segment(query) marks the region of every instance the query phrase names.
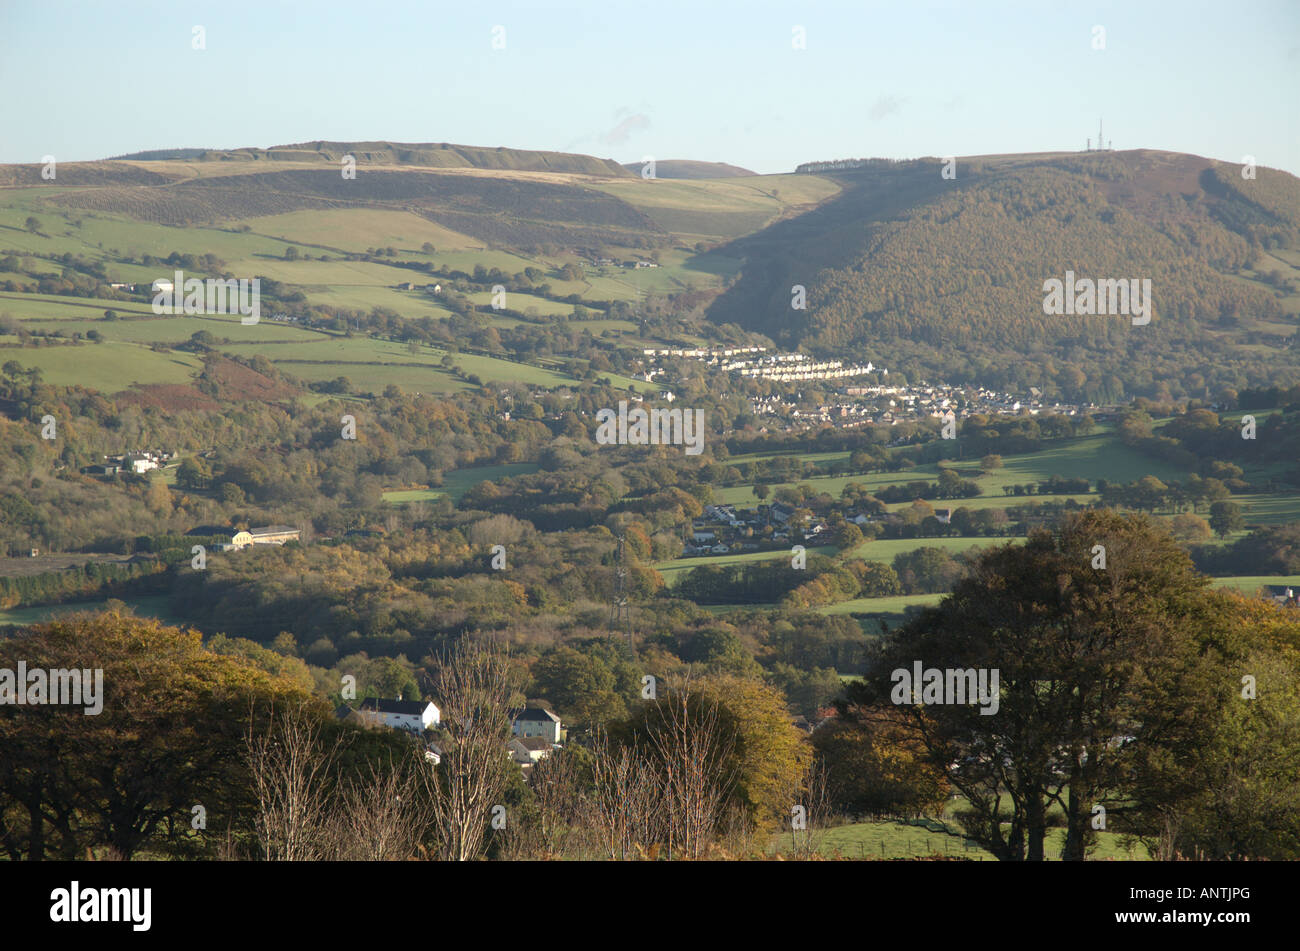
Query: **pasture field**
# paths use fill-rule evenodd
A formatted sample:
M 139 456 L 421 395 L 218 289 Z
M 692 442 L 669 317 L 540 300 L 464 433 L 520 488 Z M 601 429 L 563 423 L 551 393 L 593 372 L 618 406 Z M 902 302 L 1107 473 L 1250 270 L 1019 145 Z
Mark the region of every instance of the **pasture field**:
M 284 260 L 283 256 L 259 256 L 230 260 L 227 266 L 235 275 L 262 276 L 304 287 L 306 294 L 311 297 L 310 288 L 337 285 L 393 289 L 397 284 L 409 282 L 430 283 L 428 275 L 407 269 L 373 261 L 350 261 L 338 258 L 325 261 L 311 260 Z
M 791 206 L 815 204 L 838 193 L 839 187 L 829 179 L 792 174 L 714 179 L 638 179 L 610 181 L 596 187 L 637 207 L 666 231 L 689 237 L 736 237 L 756 230 L 786 213 Z
M 666 584 L 671 587 L 679 575 L 694 568 L 709 565 L 729 565 L 791 557 L 788 549 L 732 554 L 709 555 L 694 557 L 685 557 L 657 563 L 650 566 L 659 572 L 664 578 Z M 809 554 L 834 555 L 837 550 L 834 546 L 817 546 L 807 549 Z
M 903 595 L 873 598 L 859 598 L 822 606 L 816 609 L 818 613 L 833 616 L 854 613 L 880 615 L 903 615 L 907 608 L 917 605 L 924 606 L 932 606 L 939 603 L 945 595 L 936 593 L 935 594 Z
M 193 315 L 152 317 L 145 319 L 122 319 L 111 321 L 103 319 L 78 320 L 24 321 L 33 329 L 62 332 L 66 336 L 76 333 L 85 334 L 92 330 L 99 332 L 106 340 L 139 343 L 183 343 L 200 331 L 207 331 L 217 338 L 241 342 L 261 344 L 290 343 L 321 340 L 321 333 L 285 323 L 271 322 L 263 318 L 257 325 L 243 325 L 237 316 Z
M 115 301 L 54 295 L 27 294 L 0 292 L 0 312 L 6 312 L 20 320 L 64 320 L 77 321 L 102 319 L 105 311 L 111 309 L 120 314 L 133 314 L 151 317 L 155 316 L 149 303 L 134 301 Z
M 1043 481 L 1054 475 L 1087 478 L 1094 484 L 1103 478 L 1113 482 L 1132 482 L 1150 474 L 1163 481 L 1186 481 L 1191 473 L 1165 462 L 1150 458 L 1121 444 L 1112 434 L 1105 433 L 1076 438 L 1034 453 L 1003 456 L 1003 467 L 982 473 L 978 460 L 953 460 L 950 466 L 964 478 L 978 482 L 985 494 L 970 499 L 930 500 L 934 508 L 967 508 L 976 510 L 1039 502 L 1065 503 L 1072 500 L 1084 506 L 1097 501 L 1096 493 L 1082 494 L 1015 496 L 1004 493 L 1004 487 Z M 870 492 L 912 481 L 936 482 L 940 468 L 935 462 L 896 472 L 841 476 L 823 476 L 770 484 L 772 491 L 803 484 L 838 498 L 849 483 L 857 483 Z M 1300 519 L 1300 496 L 1279 494 L 1243 494 L 1231 498 L 1243 507 L 1247 524 L 1276 524 Z M 740 464 L 786 456 L 818 464 L 847 461 L 849 452 L 820 452 L 816 453 L 751 453 L 730 457 L 729 463 Z M 751 485 L 714 488 L 716 503 L 752 506 L 759 504 Z M 911 502 L 891 503 L 888 510 L 896 512 L 907 508 Z M 1264 469 L 1247 470 L 1247 477 L 1269 475 Z
M 284 344 L 242 344 L 223 347 L 223 351 L 244 356 L 262 355 L 292 375 L 311 381 L 331 380 L 339 376 L 346 376 L 359 386 L 373 390 L 376 382 L 382 390 L 389 382 L 418 389 L 422 383 L 434 389 L 436 377 L 446 377 L 452 383 L 459 383 L 440 364 L 447 351 L 423 346 L 413 353 L 405 344 L 366 337 L 334 337 L 305 342 Z M 452 355 L 453 362 L 468 374 L 477 375 L 484 381 L 516 381 L 532 385 L 551 387 L 576 383 L 573 378 L 554 370 L 481 355 L 458 353 Z M 440 391 L 447 392 L 447 386 L 437 386 Z M 423 367 L 429 375 L 418 375 Z
M 403 504 L 408 502 L 433 500 L 443 497 L 449 497 L 456 502 L 472 487 L 486 481 L 494 481 L 538 471 L 540 467 L 534 463 L 511 463 L 454 470 L 444 475 L 444 485 L 436 488 L 384 491 L 383 501 L 395 504 Z
M 431 366 L 416 364 L 385 364 L 365 362 L 347 363 L 322 363 L 289 362 L 277 365 L 284 373 L 306 382 L 330 382 L 341 376 L 346 377 L 360 393 L 380 393 L 390 384 L 414 393 L 444 395 L 460 390 L 473 389 L 472 385 L 457 379 L 448 372 Z
M 188 383 L 203 366 L 194 354 L 177 352 L 157 353 L 142 345 L 108 340 L 98 344 L 68 345 L 19 349 L 0 349 L 0 363 L 13 359 L 28 369 L 41 369 L 45 383 L 64 386 L 79 385 L 106 393 L 120 392 L 136 383 Z
M 520 292 L 507 292 L 506 297 L 506 306 L 511 310 L 527 313 L 534 308 L 538 314 L 553 316 L 568 316 L 572 314 L 574 305 Z M 476 305 L 487 306 L 492 303 L 493 293 L 484 291 L 468 294 L 467 298 Z
M 28 607 L 0 610 L 0 625 L 26 625 L 42 623 L 56 617 L 83 611 L 100 611 L 107 605 L 107 599 L 92 601 L 74 602 L 55 605 Z M 183 620 L 170 611 L 168 595 L 149 595 L 132 598 L 121 599 L 141 617 L 154 618 L 170 624 L 180 624 Z
M 426 242 L 433 244 L 436 252 L 478 249 L 481 242 L 408 211 L 367 208 L 299 211 L 242 220 L 253 232 L 296 243 L 304 249 L 312 247 L 359 253 L 371 248 L 394 247 L 404 254 L 422 256 L 421 247 Z
M 954 555 L 996 544 L 1017 543 L 1024 540 L 1019 538 L 984 538 L 945 537 L 941 538 L 883 539 L 865 541 L 851 551 L 851 556 L 865 560 L 891 563 L 896 555 L 922 547 L 941 548 Z
M 1234 589 L 1247 596 L 1252 596 L 1261 588 L 1265 586 L 1285 586 L 1300 587 L 1300 575 L 1287 576 L 1282 574 L 1271 576 L 1224 576 L 1212 578 L 1212 586 L 1218 588 L 1229 588 Z
M 253 259 L 259 256 L 282 257 L 288 243 L 273 238 L 216 227 L 176 228 L 106 212 L 56 209 L 29 205 L 55 193 L 53 189 L 7 189 L 0 207 L 0 248 L 54 254 L 72 253 L 111 260 L 115 253 L 148 254 L 164 258 L 174 251 L 198 255 L 211 252 L 226 261 Z M 23 225 L 28 214 L 34 214 L 41 223 L 41 234 L 28 233 Z M 163 264 L 153 278 L 167 273 L 167 266 Z M 116 274 L 116 264 L 109 264 L 109 274 Z
M 313 304 L 354 310 L 369 311 L 377 307 L 384 307 L 409 317 L 426 318 L 441 320 L 451 315 L 451 311 L 443 306 L 435 299 L 417 291 L 404 291 L 382 284 L 366 284 L 336 283 L 305 288 L 304 292 Z M 401 279 L 404 283 L 412 278 L 409 274 Z

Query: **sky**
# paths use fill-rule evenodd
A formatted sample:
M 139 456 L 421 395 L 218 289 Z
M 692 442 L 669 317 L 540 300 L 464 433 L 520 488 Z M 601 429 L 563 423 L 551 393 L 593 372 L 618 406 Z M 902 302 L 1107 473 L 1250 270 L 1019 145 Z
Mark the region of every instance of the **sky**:
M 856 157 L 900 158 L 1082 149 L 1102 118 L 1114 149 L 1155 148 L 1300 172 L 1296 97 L 1300 87 L 1300 0 L 1204 3 L 1194 0 L 1103 2 L 764 2 L 760 0 L 586 0 L 371 2 L 176 2 L 0 0 L 0 164 L 90 160 L 149 149 L 263 147 L 316 140 L 430 142 L 581 152 L 624 162 L 677 159 L 729 162 L 762 173 L 788 172 L 801 162 Z

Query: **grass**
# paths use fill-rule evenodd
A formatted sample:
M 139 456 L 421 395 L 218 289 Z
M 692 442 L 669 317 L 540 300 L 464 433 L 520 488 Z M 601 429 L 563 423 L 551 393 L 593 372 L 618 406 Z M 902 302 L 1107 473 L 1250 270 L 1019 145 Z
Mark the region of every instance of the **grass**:
M 938 538 L 890 539 L 873 540 L 864 542 L 851 551 L 851 556 L 872 561 L 891 563 L 896 555 L 924 547 L 939 548 L 955 554 L 996 544 L 1022 541 L 1015 538 L 981 539 L 958 537 Z
M 397 505 L 415 501 L 424 501 L 447 497 L 457 501 L 472 487 L 486 481 L 494 482 L 514 476 L 538 471 L 540 466 L 533 463 L 512 463 L 461 469 L 446 473 L 443 487 L 422 489 L 390 490 L 383 493 L 383 500 Z
M 300 211 L 243 220 L 256 233 L 272 236 L 295 243 L 305 248 L 315 246 L 350 252 L 363 252 L 372 247 L 380 248 L 393 247 L 408 254 L 418 251 L 426 241 L 433 244 L 437 251 L 458 251 L 477 247 L 481 242 L 406 211 L 358 208 L 352 209 Z
M 1003 493 L 1003 486 L 1033 483 L 1058 475 L 1065 477 L 1085 477 L 1094 483 L 1102 477 L 1112 482 L 1131 482 L 1150 474 L 1162 480 L 1186 480 L 1189 474 L 1182 469 L 1146 456 L 1125 446 L 1110 434 L 1096 434 L 1051 445 L 1037 452 L 1004 456 L 1002 467 L 982 474 L 978 460 L 953 460 L 951 467 L 964 478 L 976 480 L 985 494 L 975 498 L 933 503 L 945 507 L 1002 507 L 1028 501 L 1077 499 L 1087 501 L 1096 497 L 1087 495 L 1057 496 L 1008 496 Z M 856 482 L 869 491 L 913 481 L 937 482 L 939 471 L 937 462 L 895 472 L 880 472 L 847 476 L 824 476 L 772 485 L 773 489 L 800 484 L 810 484 L 815 490 L 839 497 L 845 485 Z M 805 453 L 759 453 L 739 455 L 727 460 L 734 464 L 788 456 L 816 463 L 844 461 L 850 457 L 848 452 Z M 727 504 L 758 503 L 750 485 L 715 489 L 715 497 Z
M 520 292 L 511 292 L 505 294 L 505 306 L 511 310 L 527 314 L 533 309 L 540 315 L 569 317 L 574 309 L 574 305 Z M 489 291 L 469 293 L 465 296 L 473 303 L 480 306 L 487 306 L 492 303 L 494 295 Z
M 445 392 L 461 386 L 440 363 L 447 351 L 423 346 L 413 353 L 406 344 L 366 337 L 319 337 L 315 340 L 289 344 L 249 344 L 224 347 L 227 352 L 245 356 L 260 354 L 292 375 L 311 381 L 328 380 L 344 375 L 363 390 L 378 391 L 390 383 L 424 392 Z M 457 353 L 452 356 L 454 363 L 470 375 L 476 375 L 484 382 L 515 381 L 547 388 L 577 383 L 572 377 L 554 370 L 485 356 Z
M 202 363 L 194 354 L 175 352 L 158 353 L 138 344 L 110 340 L 99 344 L 69 345 L 19 349 L 0 349 L 0 361 L 14 360 L 25 368 L 40 368 L 44 382 L 56 385 L 79 385 L 106 393 L 120 392 L 136 383 L 188 383 L 201 369 Z
M 789 549 L 776 549 L 778 550 L 681 558 L 658 563 L 651 566 L 663 576 L 667 585 L 671 586 L 680 574 L 691 569 L 708 565 L 724 565 L 739 564 L 791 557 Z M 817 546 L 806 550 L 808 554 L 832 555 L 836 553 L 834 546 Z
M 981 861 L 996 861 L 994 854 L 967 842 L 966 838 L 937 831 L 939 824 L 933 823 L 933 829 L 892 820 L 870 820 L 842 825 L 814 834 L 819 853 L 828 857 L 838 856 L 847 859 L 903 859 L 937 855 Z M 1131 851 L 1123 849 L 1119 833 L 1101 831 L 1097 833 L 1097 846 L 1088 859 L 1147 861 L 1146 852 L 1136 845 Z M 1063 827 L 1048 830 L 1045 843 L 1045 854 L 1049 861 L 1058 860 L 1065 836 Z M 769 852 L 789 852 L 792 833 L 786 832 L 774 838 L 769 847 Z M 961 828 L 949 817 L 945 824 L 955 832 Z
M 243 325 L 237 316 L 194 315 L 177 317 L 170 316 L 110 321 L 102 319 L 74 320 L 25 321 L 30 328 L 62 332 L 64 336 L 96 330 L 106 339 L 136 343 L 183 343 L 198 331 L 207 331 L 217 338 L 258 344 L 312 341 L 321 339 L 320 334 L 296 326 L 264 320 L 254 325 Z
M 56 605 L 0 610 L 0 625 L 27 625 L 41 623 L 58 616 L 83 611 L 95 611 L 103 608 L 108 599 L 70 603 Z M 121 600 L 133 608 L 136 614 L 142 617 L 156 618 L 169 623 L 180 623 L 180 619 L 169 610 L 169 595 L 153 595 Z
M 696 180 L 638 179 L 601 184 L 598 188 L 637 207 L 665 230 L 689 236 L 736 237 L 757 229 L 785 213 L 792 206 L 813 204 L 833 195 L 840 189 L 830 180 L 814 176 L 774 175 L 719 179 Z
M 878 615 L 902 615 L 908 607 L 915 605 L 930 606 L 939 603 L 945 595 L 937 594 L 906 595 L 872 598 L 859 598 L 817 608 L 818 613 L 834 616 L 855 613 Z
M 1300 576 L 1294 575 L 1275 576 L 1229 576 L 1217 577 L 1212 580 L 1212 585 L 1217 588 L 1232 588 L 1248 596 L 1253 595 L 1262 587 L 1270 585 L 1300 587 Z

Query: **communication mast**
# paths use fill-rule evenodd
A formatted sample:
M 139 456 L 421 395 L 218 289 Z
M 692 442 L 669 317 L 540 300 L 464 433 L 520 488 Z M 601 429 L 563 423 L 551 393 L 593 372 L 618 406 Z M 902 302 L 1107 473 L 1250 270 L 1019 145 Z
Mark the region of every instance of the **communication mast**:
M 630 607 L 627 591 L 627 578 L 628 572 L 624 555 L 625 537 L 620 534 L 618 538 L 615 567 L 615 585 L 610 607 L 610 631 L 619 631 L 620 625 L 629 650 L 634 652 L 634 647 Z

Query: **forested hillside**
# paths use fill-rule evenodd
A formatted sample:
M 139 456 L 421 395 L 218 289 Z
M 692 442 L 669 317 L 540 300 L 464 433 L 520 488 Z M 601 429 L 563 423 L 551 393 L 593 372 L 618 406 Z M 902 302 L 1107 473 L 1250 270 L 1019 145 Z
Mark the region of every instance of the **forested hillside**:
M 748 259 L 739 282 L 710 310 L 714 321 L 737 323 L 822 354 L 868 356 L 909 376 L 969 381 L 1019 389 L 1035 384 L 1050 394 L 1105 403 L 1134 396 L 1203 396 L 1209 390 L 1297 378 L 1295 250 L 1300 232 L 1300 181 L 1283 172 L 1262 168 L 1248 181 L 1239 168 L 1192 156 L 1137 152 L 958 160 L 955 178 L 943 178 L 941 160 L 872 161 L 832 174 L 845 191 L 818 209 L 733 242 L 729 252 Z M 1081 278 L 1151 279 L 1154 316 L 1149 324 L 1135 327 L 1127 317 L 1044 315 L 1044 280 L 1063 279 L 1068 269 Z M 807 287 L 807 309 L 792 308 L 792 286 Z

